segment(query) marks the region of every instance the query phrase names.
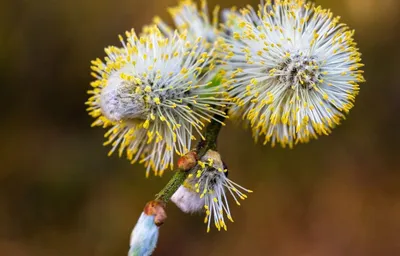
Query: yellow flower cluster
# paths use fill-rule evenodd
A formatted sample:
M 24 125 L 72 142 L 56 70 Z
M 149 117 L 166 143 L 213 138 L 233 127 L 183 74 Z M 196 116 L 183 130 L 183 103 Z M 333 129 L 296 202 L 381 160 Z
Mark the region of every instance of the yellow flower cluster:
M 164 36 L 156 26 L 151 26 L 145 35 L 139 38 L 134 31 L 126 32 L 126 41 L 120 36 L 122 47 L 111 46 L 105 49 L 107 56 L 103 61 L 99 59 L 92 61 L 93 76 L 97 79 L 91 84 L 93 89 L 89 91 L 90 97 L 87 103 L 89 114 L 96 119 L 92 126 L 102 126 L 109 129 L 105 136 L 109 139 L 104 143 L 112 145 L 111 153 L 118 149 L 120 157 L 126 151 L 127 158 L 133 162 L 140 160 L 147 168 L 147 176 L 151 170 L 161 175 L 166 168 L 173 165 L 174 153 L 181 155 L 187 153 L 196 134 L 202 137 L 201 131 L 205 124 L 213 119 L 218 120 L 213 115 L 226 116 L 223 110 L 228 102 L 221 85 L 215 85 L 204 79 L 213 68 L 215 53 L 206 47 L 205 40 L 199 37 L 194 41 L 188 40 L 186 33 L 175 32 L 171 37 Z
M 264 143 L 271 141 L 273 146 L 277 142 L 284 146 L 289 145 L 290 147 L 299 142 L 306 142 L 323 134 L 327 135 L 345 116 L 354 105 L 355 98 L 359 91 L 359 83 L 364 81 L 360 54 L 353 39 L 354 33 L 328 10 L 302 0 L 283 1 L 277 0 L 273 5 L 270 0 L 257 11 L 250 7 L 242 10 L 240 15 L 231 15 L 227 23 L 232 33 L 224 36 L 219 51 L 226 57 L 222 64 L 227 72 L 226 80 L 229 85 L 229 93 L 236 104 L 230 109 L 231 117 L 242 117 L 251 127 L 256 140 L 262 135 L 265 139 Z

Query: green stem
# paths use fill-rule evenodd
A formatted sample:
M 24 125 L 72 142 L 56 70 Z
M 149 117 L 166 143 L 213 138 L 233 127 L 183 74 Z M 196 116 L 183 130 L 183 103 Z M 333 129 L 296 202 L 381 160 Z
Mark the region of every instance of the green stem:
M 173 176 L 166 185 L 156 196 L 156 200 L 161 201 L 167 204 L 172 196 L 176 191 L 183 183 L 187 177 L 188 173 L 179 169 L 178 169 L 174 171 L 175 173 Z
M 217 141 L 218 135 L 225 117 L 215 116 L 214 118 L 219 121 L 213 120 L 207 125 L 204 135 L 205 140 L 200 141 L 197 146 L 195 151 L 200 159 L 209 149 L 216 150 L 217 146 Z M 176 169 L 173 176 L 166 185 L 156 196 L 156 200 L 161 201 L 167 204 L 172 196 L 176 191 L 184 182 L 188 176 L 188 172 L 184 171 L 180 169 Z
M 217 140 L 219 132 L 225 119 L 225 117 L 221 116 L 215 116 L 213 117 L 217 120 L 212 120 L 206 128 L 204 135 L 205 139 L 205 140 L 200 141 L 197 146 L 196 150 L 199 157 L 200 159 L 209 149 L 216 150 L 217 148 Z

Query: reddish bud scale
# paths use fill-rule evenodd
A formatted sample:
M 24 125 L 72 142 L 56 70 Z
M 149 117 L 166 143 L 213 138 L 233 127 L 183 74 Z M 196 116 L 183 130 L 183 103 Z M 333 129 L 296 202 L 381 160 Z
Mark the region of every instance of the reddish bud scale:
M 192 151 L 190 152 L 189 152 L 180 158 L 178 160 L 177 164 L 179 169 L 185 171 L 187 171 L 193 168 L 197 163 L 197 156 L 196 152 Z
M 154 222 L 157 226 L 161 226 L 165 221 L 167 217 L 167 215 L 165 209 L 165 203 L 164 203 L 160 201 L 154 200 L 155 201 L 151 201 L 146 204 L 143 211 L 144 213 L 145 214 L 149 216 L 155 216 Z

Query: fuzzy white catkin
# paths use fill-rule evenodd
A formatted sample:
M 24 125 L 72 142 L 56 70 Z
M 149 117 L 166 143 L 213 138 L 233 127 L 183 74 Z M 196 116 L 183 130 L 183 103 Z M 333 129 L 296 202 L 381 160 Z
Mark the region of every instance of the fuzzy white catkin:
M 213 43 L 217 39 L 219 32 L 218 28 L 219 24 L 218 19 L 219 10 L 219 6 L 217 6 L 212 10 L 212 14 L 210 17 L 209 13 L 210 13 L 207 5 L 207 1 L 201 0 L 199 7 L 196 2 L 189 0 L 185 0 L 180 2 L 177 6 L 169 8 L 168 10 L 171 15 L 174 24 L 177 29 L 181 32 L 187 30 L 189 40 L 196 40 L 197 37 L 201 37 L 206 39 L 209 43 Z M 159 17 L 155 17 L 154 22 L 164 34 L 172 36 L 174 29 L 166 23 Z
M 192 213 L 197 212 L 203 209 L 203 207 L 205 204 L 204 198 L 200 198 L 198 193 L 183 186 L 180 186 L 179 188 L 174 194 L 171 198 L 171 201 L 175 203 L 177 207 L 181 209 L 183 212 L 188 213 Z
M 154 250 L 156 246 L 158 238 L 159 232 L 159 227 L 155 225 L 154 218 L 156 217 L 147 215 L 144 213 L 142 213 L 135 227 L 132 232 L 130 242 L 130 248 L 128 256 L 150 256 Z
M 209 230 L 212 222 L 218 230 L 222 229 L 227 230 L 225 219 L 227 219 L 233 222 L 227 197 L 227 194 L 230 194 L 236 203 L 240 205 L 238 198 L 243 200 L 248 197 L 245 193 L 251 193 L 252 191 L 247 189 L 228 179 L 227 175 L 227 171 L 224 167 L 220 154 L 210 149 L 198 162 L 197 166 L 189 170 L 189 174 L 185 184 L 178 189 L 170 199 L 185 213 L 191 213 L 204 211 L 206 216 L 204 221 L 207 225 L 207 232 L 211 231 Z
M 168 168 L 173 168 L 175 154 L 182 155 L 188 152 L 197 135 L 202 138 L 202 128 L 212 120 L 220 121 L 215 116 L 227 116 L 223 110 L 230 102 L 222 84 L 210 86 L 215 75 L 215 51 L 204 38 L 198 37 L 193 40 L 189 40 L 186 31 L 179 33 L 175 30 L 171 35 L 165 36 L 155 25 L 147 27 L 140 39 L 134 30 L 126 31 L 126 39 L 120 35 L 121 47 L 111 46 L 105 49 L 107 56 L 102 60 L 98 58 L 92 62 L 92 75 L 97 79 L 90 84 L 94 89 L 87 91 L 91 96 L 87 102 L 89 114 L 96 119 L 92 125 L 107 128 L 105 145 L 111 145 L 110 155 L 115 152 L 120 156 L 124 155 L 133 163 L 137 162 L 144 163 L 147 175 L 153 170 L 155 175 L 160 175 Z
M 233 12 L 225 12 L 226 21 L 225 26 L 228 32 L 219 43 L 218 51 L 224 59 L 223 65 L 227 71 L 227 82 L 230 95 L 234 104 L 229 113 L 232 119 L 243 120 L 246 125 L 251 127 L 255 141 L 264 138 L 264 144 L 271 142 L 272 146 L 278 143 L 282 145 L 292 147 L 298 143 L 305 143 L 322 135 L 328 135 L 339 124 L 354 105 L 355 98 L 359 92 L 359 83 L 364 82 L 360 52 L 354 39 L 354 31 L 349 29 L 338 17 L 334 17 L 332 12 L 305 0 L 277 0 L 261 3 L 258 10 L 248 7 L 240 11 L 240 17 Z

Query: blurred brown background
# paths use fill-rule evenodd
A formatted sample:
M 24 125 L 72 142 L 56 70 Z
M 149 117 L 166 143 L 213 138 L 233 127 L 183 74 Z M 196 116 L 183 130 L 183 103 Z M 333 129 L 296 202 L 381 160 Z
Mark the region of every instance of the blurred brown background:
M 129 234 L 144 206 L 172 175 L 168 173 L 162 178 L 145 178 L 142 166 L 129 164 L 127 160 L 106 156 L 108 148 L 102 147 L 104 130 L 90 128 L 91 119 L 85 111 L 86 91 L 91 80 L 89 73 L 90 60 L 104 56 L 103 47 L 118 43 L 117 35 L 135 26 L 138 30 L 156 14 L 167 18 L 166 7 L 176 4 L 175 0 L 107 0 L 71 0 L 67 1 L 47 0 L 6 0 L 0 2 L 0 62 L 1 106 L 0 233 L 0 255 L 24 256 L 29 255 L 127 255 Z M 363 54 L 367 83 L 361 85 L 361 92 L 348 119 L 329 136 L 291 150 L 253 145 L 250 134 L 231 124 L 224 128 L 219 141 L 220 150 L 229 166 L 232 179 L 255 191 L 240 207 L 232 206 L 235 223 L 228 224 L 228 232 L 206 234 L 201 216 L 184 215 L 172 203 L 168 209 L 169 220 L 162 228 L 158 247 L 154 255 L 269 255 L 273 256 L 322 255 L 400 255 L 400 170 L 399 157 L 400 101 L 399 70 L 400 48 L 400 0 L 317 0 L 322 6 L 330 8 L 356 31 L 356 38 Z M 210 7 L 218 3 L 225 7 L 232 5 L 244 6 L 241 1 L 211 0 Z

